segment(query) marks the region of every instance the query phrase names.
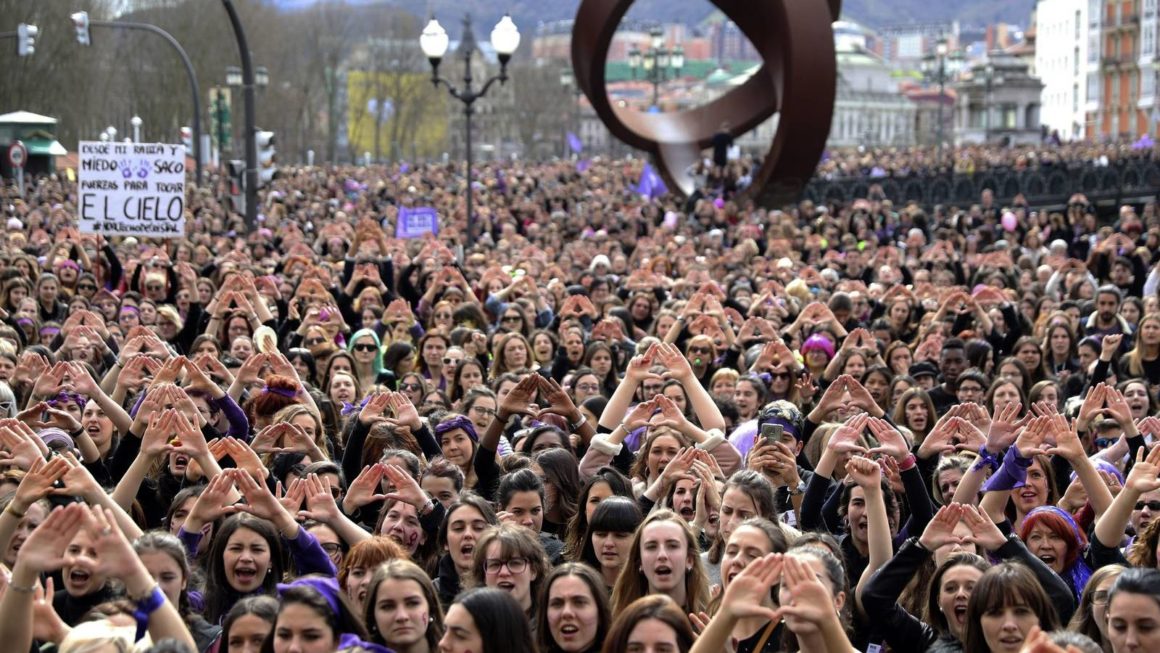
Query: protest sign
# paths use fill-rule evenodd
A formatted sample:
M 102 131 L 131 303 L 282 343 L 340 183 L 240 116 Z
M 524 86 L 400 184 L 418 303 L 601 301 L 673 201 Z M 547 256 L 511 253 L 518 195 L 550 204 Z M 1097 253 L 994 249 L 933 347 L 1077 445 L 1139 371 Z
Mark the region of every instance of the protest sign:
M 138 236 L 154 238 L 181 238 L 184 234 L 185 169 L 185 145 L 129 143 L 81 142 L 79 146 L 78 225 L 80 232 L 113 236 Z
M 410 208 L 404 207 L 399 209 L 396 228 L 396 238 L 403 239 L 419 238 L 429 233 L 433 235 L 438 235 L 438 219 L 436 209 L 429 207 L 416 207 Z

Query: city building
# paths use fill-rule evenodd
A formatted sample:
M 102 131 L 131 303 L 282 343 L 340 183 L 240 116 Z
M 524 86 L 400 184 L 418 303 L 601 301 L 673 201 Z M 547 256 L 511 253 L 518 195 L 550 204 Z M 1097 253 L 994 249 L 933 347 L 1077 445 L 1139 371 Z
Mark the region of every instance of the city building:
M 1084 139 L 1086 131 L 1086 95 L 1088 87 L 1088 61 L 1089 41 L 1087 37 L 1089 0 L 1039 0 L 1035 13 L 1034 73 L 1044 85 L 1041 100 L 1041 123 L 1051 132 L 1057 133 L 1062 140 Z
M 1132 139 L 1152 131 L 1158 112 L 1157 83 L 1157 0 L 1089 0 L 1087 22 L 1088 56 L 1087 60 L 1086 137 L 1093 140 Z
M 996 50 L 986 58 L 972 63 L 967 71 L 955 85 L 958 103 L 955 140 L 958 145 L 1000 142 L 1012 144 L 1035 144 L 1041 142 L 1040 112 L 1043 83 L 1029 73 L 1029 65 L 1017 56 Z
M 836 41 L 838 78 L 833 120 L 827 144 L 828 148 L 860 146 L 909 146 L 916 144 L 916 105 L 901 92 L 899 82 L 894 76 L 891 67 L 880 57 L 866 49 L 864 42 L 854 37 L 855 31 L 846 23 L 835 24 L 835 30 L 841 30 L 843 36 Z M 738 139 L 737 144 L 747 151 L 758 152 L 766 150 L 777 131 L 777 115 Z M 759 70 L 757 65 L 729 81 L 727 87 L 740 85 Z M 718 89 L 709 99 L 721 94 Z
M 902 68 L 917 69 L 923 57 L 933 52 L 939 39 L 946 38 L 952 49 L 957 49 L 960 41 L 960 24 L 956 21 L 908 24 L 883 27 L 876 30 L 881 49 L 873 48 L 871 43 L 866 48 L 875 50 L 886 63 Z

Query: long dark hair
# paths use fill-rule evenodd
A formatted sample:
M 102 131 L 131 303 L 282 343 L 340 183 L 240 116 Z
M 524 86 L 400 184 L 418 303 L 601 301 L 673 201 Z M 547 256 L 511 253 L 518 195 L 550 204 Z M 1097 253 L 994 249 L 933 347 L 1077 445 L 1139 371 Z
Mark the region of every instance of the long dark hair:
M 1058 630 L 1060 626 L 1058 614 L 1050 599 L 1032 572 L 1021 564 L 1003 563 L 993 567 L 984 573 L 977 582 L 972 592 L 967 606 L 966 625 L 963 635 L 963 653 L 989 653 L 981 624 L 981 617 L 989 612 L 1019 601 L 1037 615 L 1039 628 L 1049 632 Z
M 518 602 L 506 591 L 492 588 L 479 587 L 462 592 L 455 600 L 454 604 L 462 606 L 472 617 L 483 644 L 482 653 L 536 653 L 537 649 L 533 640 L 529 621 Z
M 303 584 L 296 584 L 288 587 L 279 588 L 280 609 L 279 614 L 289 605 L 298 604 L 308 607 L 324 620 L 331 629 L 336 647 L 342 634 L 352 634 L 365 641 L 369 636 L 360 618 L 350 605 L 344 592 L 338 591 L 332 596 L 327 596 L 314 587 Z M 279 619 L 275 619 L 274 627 L 263 643 L 261 653 L 274 653 L 274 643 Z M 331 604 L 331 600 L 335 601 L 337 610 Z
M 243 596 L 228 583 L 224 562 L 224 554 L 231 536 L 240 529 L 247 529 L 257 534 L 265 540 L 270 552 L 270 568 L 264 578 L 259 591 L 264 594 L 273 594 L 276 585 L 284 576 L 284 553 L 280 535 L 271 523 L 263 519 L 241 512 L 226 519 L 221 528 L 215 535 L 208 555 L 207 578 L 205 601 L 205 617 L 211 623 L 219 623 L 228 609 Z
M 678 653 L 686 653 L 691 649 L 696 637 L 688 618 L 681 607 L 667 595 L 648 595 L 634 601 L 618 614 L 607 637 L 604 641 L 603 653 L 620 653 L 627 650 L 629 637 L 636 625 L 645 620 L 652 619 L 660 621 L 674 630 L 678 647 Z
M 578 563 L 565 563 L 555 568 L 549 575 L 543 587 L 538 603 L 536 622 L 536 632 L 541 653 L 563 653 L 563 649 L 553 639 L 548 621 L 548 612 L 551 602 L 551 590 L 554 583 L 563 577 L 575 577 L 580 579 L 588 588 L 592 596 L 592 600 L 597 609 L 598 624 L 594 640 L 590 650 L 603 642 L 611 626 L 609 599 L 602 578 L 587 565 Z
M 427 603 L 428 621 L 425 637 L 430 651 L 436 651 L 445 629 L 444 622 L 444 614 L 436 591 L 431 579 L 421 567 L 407 560 L 397 559 L 383 564 L 376 569 L 368 587 L 364 611 L 364 621 L 372 642 L 385 646 L 388 645 L 378 628 L 375 614 L 377 602 L 377 593 L 382 583 L 387 580 L 410 580 L 418 584 Z
M 580 553 L 584 546 L 588 528 L 587 506 L 591 492 L 594 486 L 600 483 L 608 484 L 613 496 L 628 497 L 634 497 L 631 481 L 616 469 L 609 466 L 603 466 L 590 478 L 582 486 L 577 496 L 575 504 L 575 512 L 568 524 L 563 552 L 564 558 L 574 562 L 581 562 Z
M 644 517 L 635 499 L 630 496 L 611 497 L 601 502 L 594 513 L 583 536 L 583 542 L 578 555 L 578 561 L 589 565 L 596 569 L 602 569 L 592 541 L 593 535 L 598 532 L 633 534 L 643 521 Z
M 272 631 L 279 609 L 279 602 L 271 596 L 263 596 L 248 597 L 240 600 L 231 607 L 222 624 L 221 640 L 225 650 L 229 650 L 229 638 L 232 627 L 237 620 L 245 616 L 253 615 L 269 623 Z

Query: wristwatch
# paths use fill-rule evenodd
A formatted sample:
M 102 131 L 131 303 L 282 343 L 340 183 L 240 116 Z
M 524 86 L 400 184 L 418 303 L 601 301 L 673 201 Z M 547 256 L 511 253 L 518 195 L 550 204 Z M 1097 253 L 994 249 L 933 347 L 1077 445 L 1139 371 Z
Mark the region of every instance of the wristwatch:
M 804 494 L 806 490 L 807 485 L 804 480 L 800 480 L 797 486 L 789 489 L 787 485 L 788 492 L 791 497 L 796 496 L 800 496 Z

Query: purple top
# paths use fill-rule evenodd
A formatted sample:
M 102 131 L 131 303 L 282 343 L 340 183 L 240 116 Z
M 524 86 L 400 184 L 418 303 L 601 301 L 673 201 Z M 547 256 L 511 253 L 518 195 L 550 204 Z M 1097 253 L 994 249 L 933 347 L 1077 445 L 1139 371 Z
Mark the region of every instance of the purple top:
M 1031 459 L 1022 457 L 1015 446 L 1011 446 L 1005 454 L 1001 466 L 986 482 L 983 487 L 983 491 L 1005 491 L 1019 488 L 1025 485 L 1027 470 L 1032 463 Z

